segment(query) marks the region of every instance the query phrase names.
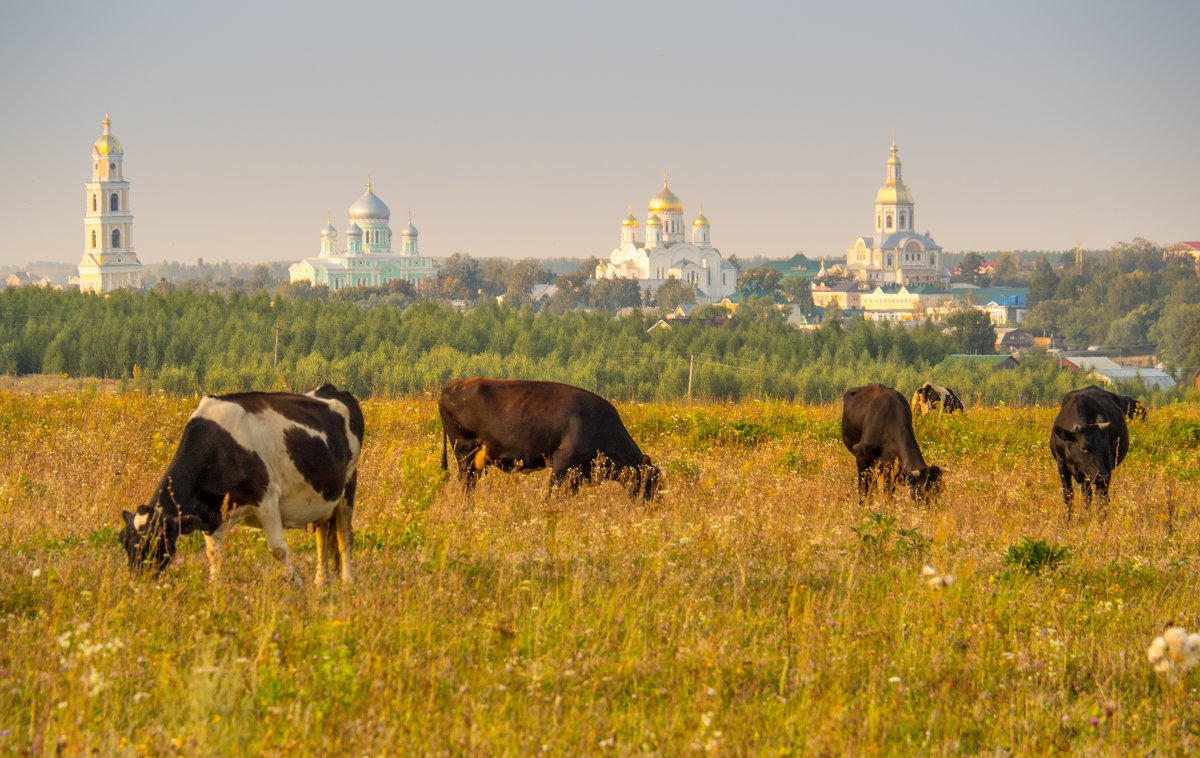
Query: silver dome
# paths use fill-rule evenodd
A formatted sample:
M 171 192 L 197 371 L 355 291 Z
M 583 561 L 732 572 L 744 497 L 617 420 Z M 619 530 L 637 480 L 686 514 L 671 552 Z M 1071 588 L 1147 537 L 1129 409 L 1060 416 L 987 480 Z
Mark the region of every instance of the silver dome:
M 347 232 L 347 237 L 361 237 L 363 233 L 362 230 L 356 223 L 352 222 Z
M 321 237 L 337 237 L 337 232 L 334 226 L 330 222 L 321 232 Z
M 390 210 L 371 190 L 369 185 L 364 195 L 349 208 L 349 216 L 353 219 L 369 219 L 390 220 Z
M 418 236 L 418 230 L 414 227 L 410 221 L 408 225 L 401 231 L 401 237 L 408 238 L 414 238 Z

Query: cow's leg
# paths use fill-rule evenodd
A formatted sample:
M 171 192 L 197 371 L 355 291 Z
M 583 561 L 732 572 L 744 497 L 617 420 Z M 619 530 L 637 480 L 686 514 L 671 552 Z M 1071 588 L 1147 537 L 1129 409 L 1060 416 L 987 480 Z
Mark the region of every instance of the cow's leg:
M 454 442 L 454 451 L 464 489 L 469 495 L 475 486 L 477 476 L 488 462 L 485 448 L 475 439 L 461 439 Z
M 265 496 L 257 508 L 257 518 L 262 527 L 269 548 L 272 554 L 281 564 L 281 574 L 298 586 L 304 583 L 292 564 L 279 510 L 280 488 L 273 482 L 268 485 Z
M 1067 520 L 1071 518 L 1074 495 L 1073 482 L 1071 474 L 1063 464 L 1059 462 L 1058 467 L 1063 500 L 1067 510 Z
M 578 455 L 562 449 L 556 451 L 552 459 L 552 470 L 549 484 L 548 497 L 552 496 L 556 488 L 561 485 L 565 488 L 568 494 L 575 494 L 585 473 L 591 473 L 596 461 L 595 455 Z
M 871 469 L 871 461 L 861 459 L 856 461 L 857 467 L 857 479 L 859 499 L 860 506 L 866 502 L 870 495 L 874 478 L 874 474 Z
M 1080 488 L 1083 498 L 1085 506 L 1090 509 L 1093 497 L 1093 486 L 1091 480 L 1085 478 L 1080 480 Z
M 333 543 L 331 532 L 332 520 L 332 515 L 329 521 L 313 524 L 317 556 L 316 561 L 317 565 L 315 581 L 317 585 L 323 585 L 327 582 L 326 573 L 326 564 L 337 559 L 336 548 Z
M 243 520 L 252 513 L 252 507 L 239 507 L 227 513 L 220 526 L 211 533 L 205 532 L 206 553 L 209 561 L 210 579 L 214 582 L 218 581 L 221 574 L 221 550 L 223 542 L 228 533 Z
M 352 544 L 352 509 L 348 503 L 342 502 L 335 510 L 332 522 L 336 530 L 337 548 L 340 559 L 340 567 L 342 582 L 351 582 L 350 555 Z

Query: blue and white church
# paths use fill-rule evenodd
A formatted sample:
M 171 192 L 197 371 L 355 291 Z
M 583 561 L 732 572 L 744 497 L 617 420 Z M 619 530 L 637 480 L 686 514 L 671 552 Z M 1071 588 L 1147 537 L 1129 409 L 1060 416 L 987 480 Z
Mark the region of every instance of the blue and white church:
M 639 239 L 639 221 L 630 208 L 621 225 L 621 240 L 619 246 L 612 250 L 607 262 L 601 262 L 595 269 L 595 279 L 629 278 L 638 280 L 642 289 L 652 291 L 670 278 L 675 278 L 692 286 L 700 304 L 715 303 L 732 294 L 737 288 L 737 269 L 722 257 L 720 251 L 711 245 L 710 224 L 701 207 L 699 215 L 691 222 L 691 240 L 687 242 L 682 202 L 668 187 L 665 175 L 663 189 L 649 201 L 645 240 Z
M 350 208 L 345 248 L 339 249 L 337 230 L 330 221 L 320 233 L 320 254 L 316 257 L 306 258 L 289 267 L 290 282 L 308 281 L 314 286 L 324 285 L 335 291 L 345 287 L 377 286 L 397 279 L 414 283 L 437 274 L 437 269 L 432 260 L 421 256 L 418 249 L 418 231 L 412 224 L 410 215 L 407 226 L 400 232 L 400 252 L 393 252 L 389 208 L 372 190 L 368 181 L 366 191 Z
M 928 233 L 916 233 L 914 202 L 911 191 L 902 181 L 901 162 L 893 138 L 885 183 L 876 194 L 874 233 L 858 237 L 851 247 L 847 248 L 845 272 L 856 279 L 874 285 L 892 283 L 902 285 L 921 285 L 945 288 L 949 286 L 949 275 L 941 260 L 942 250 Z

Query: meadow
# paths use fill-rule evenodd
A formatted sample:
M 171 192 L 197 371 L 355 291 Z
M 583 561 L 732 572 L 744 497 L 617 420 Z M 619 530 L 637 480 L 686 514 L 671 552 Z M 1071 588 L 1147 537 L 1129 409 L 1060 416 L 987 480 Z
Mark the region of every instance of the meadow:
M 354 583 L 313 586 L 315 544 L 310 532 L 288 532 L 294 558 L 309 583 L 298 589 L 282 581 L 259 533 L 240 529 L 226 542 L 223 578 L 210 585 L 201 536 L 183 537 L 176 561 L 160 576 L 131 577 L 116 536 L 120 510 L 145 501 L 169 461 L 196 398 L 81 388 L 54 392 L 0 391 L 0 753 L 36 755 L 832 755 L 1185 755 L 1200 752 L 1196 669 L 1172 682 L 1152 670 L 1145 649 L 1169 625 L 1199 628 L 1200 405 L 1168 405 L 1131 424 L 1132 451 L 1114 476 L 1112 503 L 1067 520 L 1046 441 L 1055 408 L 990 406 L 916 421 L 925 457 L 949 471 L 941 500 L 923 506 L 901 497 L 858 504 L 852 459 L 839 440 L 839 403 L 808 406 L 779 402 L 618 404 L 632 435 L 667 473 L 660 500 L 634 504 L 614 482 L 548 499 L 546 474 L 487 474 L 470 502 L 440 468 L 440 424 L 433 395 L 368 401 L 355 522 Z M 955 580 L 948 584 L 921 574 L 926 565 Z

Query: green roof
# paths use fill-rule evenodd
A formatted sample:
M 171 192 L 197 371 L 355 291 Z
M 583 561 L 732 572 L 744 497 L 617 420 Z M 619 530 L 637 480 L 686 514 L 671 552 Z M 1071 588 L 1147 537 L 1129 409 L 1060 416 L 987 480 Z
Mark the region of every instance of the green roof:
M 803 276 L 811 279 L 820 270 L 820 264 L 812 261 L 802 254 L 798 253 L 789 259 L 773 260 L 767 260 L 763 265 L 779 271 L 785 276 Z

